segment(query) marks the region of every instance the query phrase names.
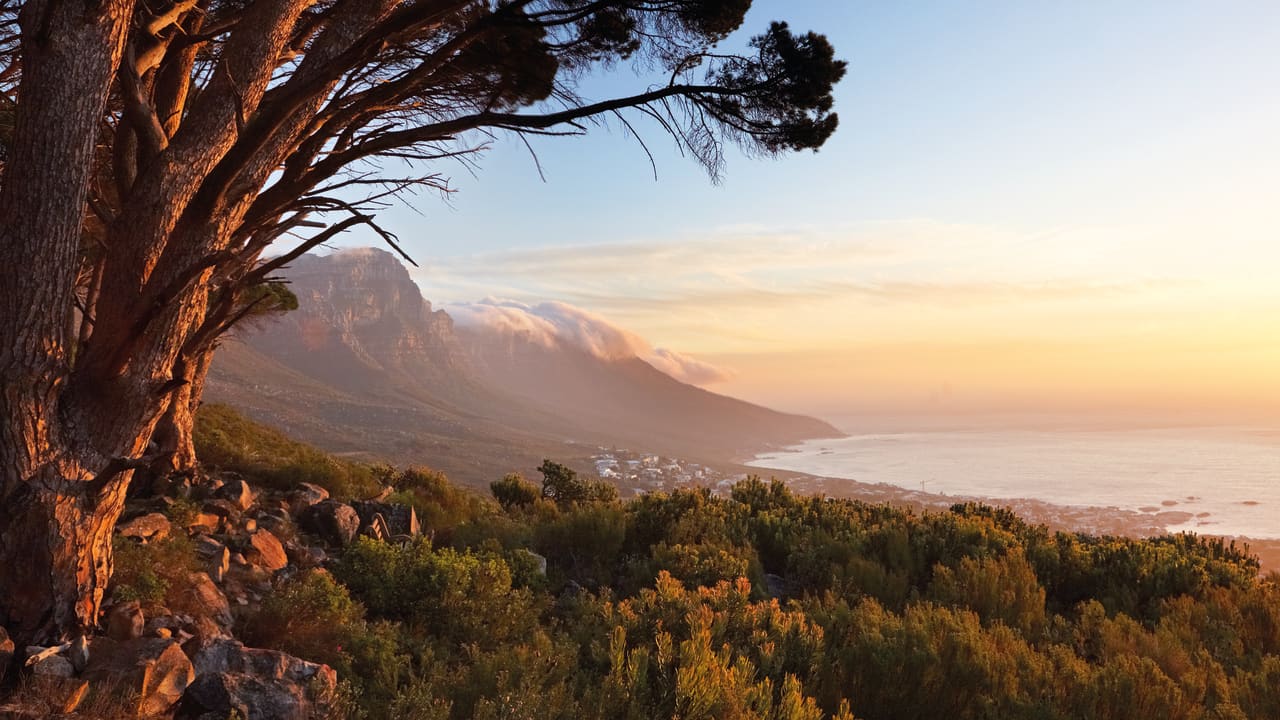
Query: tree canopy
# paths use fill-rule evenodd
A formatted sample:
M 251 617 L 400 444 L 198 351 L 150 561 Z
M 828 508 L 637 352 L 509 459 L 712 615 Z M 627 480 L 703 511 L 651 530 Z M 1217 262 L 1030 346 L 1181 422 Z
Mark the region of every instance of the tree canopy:
M 502 134 L 577 134 L 593 121 L 648 116 L 716 177 L 728 142 L 760 156 L 820 147 L 837 127 L 831 90 L 846 69 L 824 37 L 773 22 L 738 53 L 717 46 L 743 24 L 749 0 L 101 0 L 85 3 L 50 0 L 0 0 L 0 257 L 0 480 L 0 598 L 14 587 L 33 588 L 0 612 L 21 639 L 72 633 L 93 624 L 112 563 L 108 538 L 135 469 L 191 464 L 190 421 L 217 338 L 242 319 L 279 305 L 281 293 L 259 288 L 299 255 L 357 226 L 366 226 L 399 251 L 397 238 L 378 224 L 375 211 L 414 189 L 449 189 L 445 161 L 468 160 Z M 584 77 L 634 62 L 661 81 L 634 95 L 592 100 L 579 95 Z

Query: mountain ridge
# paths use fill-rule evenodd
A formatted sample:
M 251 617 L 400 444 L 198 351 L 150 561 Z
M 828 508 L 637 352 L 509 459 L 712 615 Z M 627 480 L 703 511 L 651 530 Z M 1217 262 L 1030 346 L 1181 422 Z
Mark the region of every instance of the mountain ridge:
M 269 324 L 246 331 L 224 344 L 215 359 L 207 394 L 210 400 L 225 402 L 334 452 L 431 465 L 473 484 L 490 481 L 508 471 L 534 467 L 542 456 L 584 455 L 597 446 L 626 446 L 709 461 L 734 462 L 757 452 L 840 433 L 822 420 L 778 412 L 678 381 L 638 357 L 601 358 L 569 343 L 546 344 L 457 325 L 445 310 L 435 309 L 397 259 L 387 252 L 371 248 L 297 259 L 282 273 L 299 299 L 299 308 Z

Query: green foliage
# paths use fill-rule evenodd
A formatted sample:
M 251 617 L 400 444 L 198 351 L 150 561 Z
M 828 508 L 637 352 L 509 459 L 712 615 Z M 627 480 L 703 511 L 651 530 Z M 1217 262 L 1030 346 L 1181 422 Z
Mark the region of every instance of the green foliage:
M 288 489 L 304 482 L 320 485 L 338 499 L 368 497 L 377 493 L 381 488 L 369 468 L 338 459 L 311 446 L 292 440 L 276 430 L 251 421 L 225 405 L 205 403 L 196 414 L 193 438 L 198 457 L 207 466 L 240 473 L 253 482 L 277 489 Z
M 351 598 L 346 588 L 336 582 L 327 572 L 317 570 L 298 575 L 276 586 L 246 619 L 240 635 L 251 646 L 277 649 L 334 667 L 342 678 L 353 685 L 353 690 L 364 704 L 379 708 L 388 705 L 409 660 L 400 650 L 397 629 L 389 623 L 367 623 L 363 606 Z
M 542 496 L 563 507 L 581 503 L 610 502 L 617 500 L 617 489 L 612 485 L 605 482 L 580 478 L 576 472 L 564 465 L 545 459 L 538 469 L 543 477 Z
M 491 647 L 529 631 L 536 622 L 533 598 L 528 590 L 513 588 L 510 569 L 501 558 L 456 551 L 450 548 L 434 549 L 426 539 L 402 546 L 395 546 L 363 538 L 345 553 L 334 573 L 375 618 L 397 621 L 424 632 L 428 638 L 449 645 L 472 644 Z
M 374 468 L 369 473 L 375 485 L 389 484 L 443 532 L 403 547 L 362 538 L 339 558 L 331 576 L 319 571 L 283 582 L 246 623 L 246 639 L 335 665 L 367 717 L 448 720 L 545 717 L 572 720 L 684 718 L 891 720 L 945 717 L 960 720 L 1159 719 L 1232 720 L 1280 717 L 1280 591 L 1274 579 L 1259 578 L 1257 561 L 1231 544 L 1184 535 L 1143 540 L 1056 533 L 1025 523 L 1007 510 L 972 503 L 924 515 L 866 503 L 795 496 L 783 483 L 748 478 L 723 498 L 701 489 L 651 494 L 623 503 L 595 490 L 562 464 L 546 462 L 542 491 L 515 475 L 491 485 L 497 504 L 453 486 L 439 472 Z M 149 573 L 165 548 L 128 544 L 119 550 L 123 572 L 116 592 L 157 600 L 172 579 Z M 545 577 L 531 551 L 546 556 Z M 765 572 L 780 598 L 766 593 Z
M 520 473 L 510 473 L 501 479 L 490 484 L 490 491 L 499 504 L 506 510 L 530 506 L 540 497 L 540 492 L 537 486 L 525 480 Z
M 179 603 L 179 594 L 189 584 L 188 575 L 198 569 L 194 547 L 185 534 L 178 534 L 164 539 L 143 544 L 121 536 L 113 537 L 114 570 L 112 577 L 111 593 L 113 598 L 120 601 L 138 601 L 145 605 L 162 605 L 173 606 Z

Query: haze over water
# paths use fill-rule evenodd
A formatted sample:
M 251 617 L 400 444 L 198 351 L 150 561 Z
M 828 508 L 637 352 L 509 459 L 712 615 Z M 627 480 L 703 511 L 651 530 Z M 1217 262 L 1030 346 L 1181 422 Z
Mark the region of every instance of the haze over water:
M 852 431 L 847 438 L 810 441 L 785 451 L 759 455 L 751 465 L 950 495 L 990 498 L 1031 498 L 1063 505 L 1112 507 L 1147 512 L 1183 511 L 1194 515 L 1187 523 L 1166 526 L 1168 530 L 1280 539 L 1280 429 L 1267 427 L 1182 427 L 1149 429 L 953 429 L 865 432 Z

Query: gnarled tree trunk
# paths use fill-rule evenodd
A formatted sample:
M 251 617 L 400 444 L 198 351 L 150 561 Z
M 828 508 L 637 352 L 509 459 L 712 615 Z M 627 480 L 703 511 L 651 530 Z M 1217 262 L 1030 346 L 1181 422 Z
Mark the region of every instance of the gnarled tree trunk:
M 94 625 L 111 566 L 110 534 L 121 509 L 127 469 L 111 466 L 111 459 L 137 449 L 137 433 L 131 442 L 119 433 L 96 434 L 98 427 L 112 427 L 112 418 L 88 416 L 63 401 L 70 359 L 68 329 L 77 270 L 82 218 L 97 131 L 133 9 L 133 0 L 105 0 L 92 10 L 84 3 L 33 0 L 22 9 L 23 50 L 20 101 L 0 194 L 0 339 L 0 541 L 0 619 L 20 643 L 51 639 Z

